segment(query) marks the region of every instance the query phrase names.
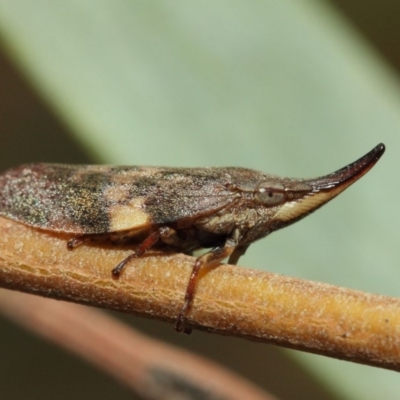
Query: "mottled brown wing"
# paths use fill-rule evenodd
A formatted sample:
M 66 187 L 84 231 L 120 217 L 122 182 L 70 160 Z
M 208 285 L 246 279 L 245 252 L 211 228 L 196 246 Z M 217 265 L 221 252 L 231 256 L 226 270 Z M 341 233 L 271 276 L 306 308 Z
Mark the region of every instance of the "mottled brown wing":
M 28 225 L 50 231 L 78 234 L 97 234 L 140 229 L 156 224 L 167 224 L 192 219 L 202 215 L 208 215 L 226 206 L 233 201 L 234 194 L 227 189 L 229 181 L 229 169 L 205 168 L 186 169 L 174 168 L 94 166 L 52 164 L 32 164 L 14 168 L 0 175 L 0 215 Z

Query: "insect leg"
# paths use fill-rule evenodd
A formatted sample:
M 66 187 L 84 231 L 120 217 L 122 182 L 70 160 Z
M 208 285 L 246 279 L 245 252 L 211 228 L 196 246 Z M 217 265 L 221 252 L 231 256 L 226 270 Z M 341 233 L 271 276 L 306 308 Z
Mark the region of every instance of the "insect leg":
M 164 226 L 159 228 L 160 234 L 160 239 L 166 244 L 175 247 L 181 247 L 184 242 L 184 240 L 178 236 L 177 231 L 174 229 L 167 226 Z
M 224 246 L 217 247 L 197 258 L 193 267 L 187 287 L 183 306 L 180 312 L 175 325 L 175 330 L 179 332 L 183 332 L 187 334 L 191 334 L 191 329 L 184 326 L 187 313 L 192 303 L 194 297 L 194 293 L 199 272 L 202 266 L 212 267 L 217 265 L 225 258 L 233 254 L 238 245 L 240 234 L 240 230 L 235 229 L 231 237 L 226 240 Z
M 240 257 L 245 254 L 246 250 L 248 249 L 249 245 L 244 245 L 246 246 L 236 247 L 235 249 L 228 259 L 228 264 L 235 265 L 236 265 Z
M 139 244 L 135 252 L 130 255 L 120 262 L 112 271 L 112 276 L 118 277 L 129 261 L 133 259 L 141 256 L 155 244 L 160 238 L 160 230 L 163 228 L 159 228 L 151 233 L 149 235 L 144 241 Z
M 182 253 L 188 255 L 193 255 L 193 246 L 188 245 L 186 238 L 179 236 L 176 230 L 172 228 L 166 226 L 160 228 L 160 240 L 167 245 L 179 250 Z

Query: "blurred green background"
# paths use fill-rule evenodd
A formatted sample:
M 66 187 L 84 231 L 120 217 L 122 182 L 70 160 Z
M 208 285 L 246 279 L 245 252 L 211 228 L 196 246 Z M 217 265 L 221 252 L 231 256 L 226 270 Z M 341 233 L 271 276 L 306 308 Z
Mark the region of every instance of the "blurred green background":
M 129 1 L 81 0 L 53 1 L 1 0 L 0 5 L 0 103 L 0 168 L 36 161 L 187 166 L 245 166 L 284 176 L 311 177 L 332 172 L 366 153 L 379 142 L 385 142 L 388 151 L 372 171 L 347 192 L 309 218 L 252 246 L 242 261 L 241 265 L 392 296 L 400 296 L 397 235 L 400 218 L 397 205 L 400 138 L 399 27 L 400 3 L 393 1 L 265 1 Z M 396 373 L 292 351 L 283 352 L 272 346 L 196 332 L 190 337 L 175 334 L 171 325 L 115 315 L 151 335 L 215 359 L 283 399 L 399 399 L 400 384 Z M 129 392 L 76 358 L 0 319 L 1 354 L 0 379 L 2 398 L 13 399 L 71 398 L 100 399 L 132 399 Z

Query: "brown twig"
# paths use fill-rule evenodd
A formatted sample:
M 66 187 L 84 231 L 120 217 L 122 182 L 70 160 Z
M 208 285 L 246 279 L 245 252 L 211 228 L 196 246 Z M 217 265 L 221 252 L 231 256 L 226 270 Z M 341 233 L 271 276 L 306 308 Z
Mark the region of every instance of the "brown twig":
M 203 271 L 197 287 L 194 305 L 189 314 L 189 321 L 192 327 L 231 335 L 240 336 L 333 357 L 400 371 L 400 300 L 277 275 L 228 265 L 223 265 L 211 271 Z M 174 321 L 179 312 L 194 259 L 183 255 L 150 255 L 133 261 L 119 280 L 112 280 L 110 271 L 118 262 L 129 254 L 129 250 L 84 245 L 72 251 L 66 249 L 66 237 L 50 235 L 4 219 L 0 219 L 0 286 L 42 295 L 126 312 L 169 321 Z

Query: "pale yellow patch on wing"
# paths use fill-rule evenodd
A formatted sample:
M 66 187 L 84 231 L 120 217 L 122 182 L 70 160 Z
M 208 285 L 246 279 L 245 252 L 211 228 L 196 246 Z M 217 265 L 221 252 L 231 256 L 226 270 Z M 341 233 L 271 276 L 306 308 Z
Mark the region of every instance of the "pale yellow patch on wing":
M 321 206 L 335 197 L 346 188 L 350 185 L 350 181 L 348 185 L 342 185 L 336 188 L 325 191 L 317 192 L 307 196 L 300 200 L 289 202 L 281 206 L 276 214 L 275 214 L 273 219 L 276 219 L 282 221 L 289 221 L 297 218 L 307 213 L 312 211 Z
M 127 185 L 117 185 L 115 186 L 111 186 L 104 191 L 104 198 L 108 201 L 112 203 L 114 202 L 116 203 L 125 201 L 128 198 L 129 194 L 130 187 Z
M 143 198 L 134 198 L 129 204 L 121 205 L 122 204 L 111 206 L 109 209 L 110 231 L 118 231 L 129 230 L 139 228 L 150 224 L 151 222 L 149 215 L 145 211 Z

